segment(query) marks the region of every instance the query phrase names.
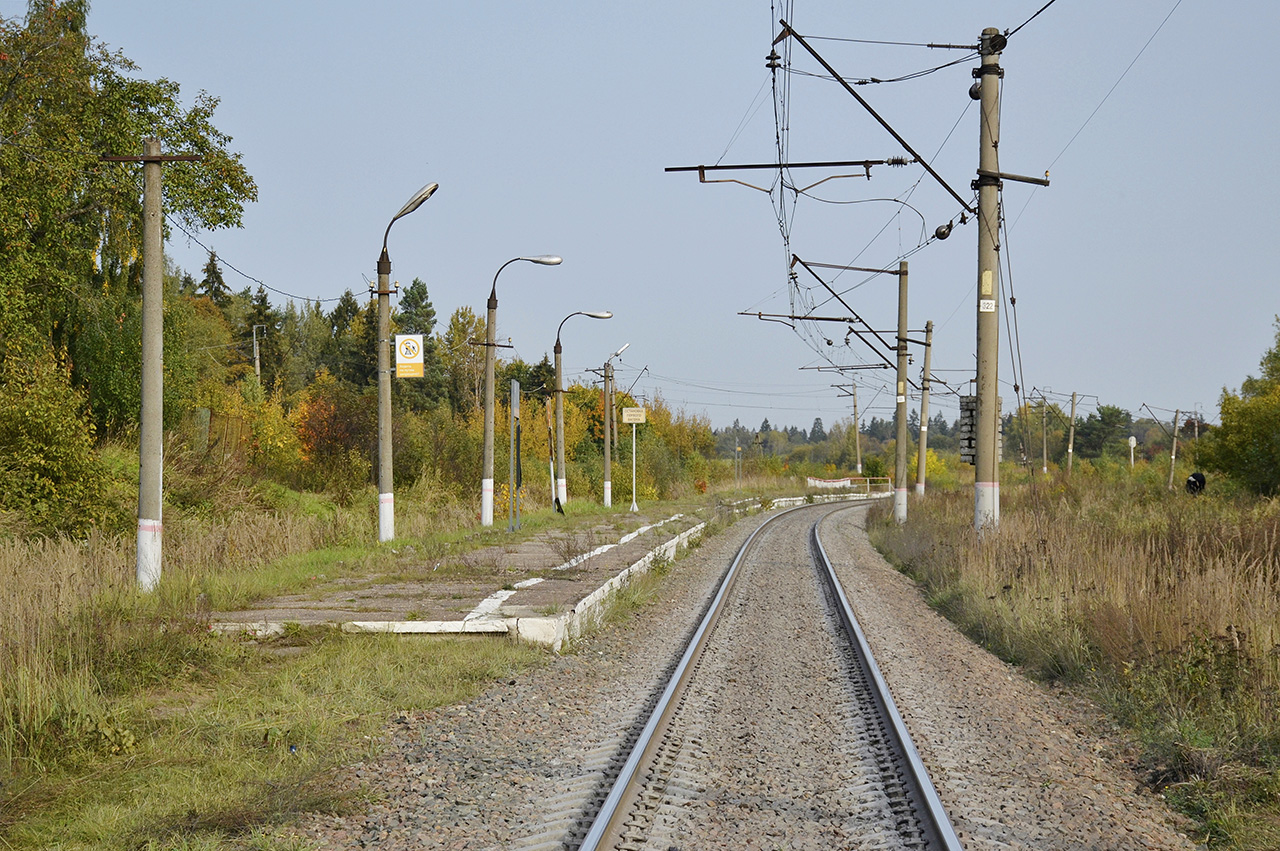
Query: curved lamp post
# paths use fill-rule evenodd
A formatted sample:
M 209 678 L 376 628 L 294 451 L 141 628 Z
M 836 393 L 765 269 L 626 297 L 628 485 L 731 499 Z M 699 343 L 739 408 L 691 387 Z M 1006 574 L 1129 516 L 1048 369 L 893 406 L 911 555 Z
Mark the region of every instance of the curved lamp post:
M 562 352 L 560 333 L 566 321 L 574 316 L 581 315 L 596 319 L 611 319 L 613 315 L 610 311 L 591 312 L 577 311 L 564 318 L 558 327 L 554 350 L 555 374 L 556 461 L 556 503 L 562 507 L 567 501 L 567 494 L 565 464 L 563 404 L 563 385 L 561 360 Z
M 497 278 L 506 267 L 518 261 L 525 261 L 543 265 L 554 266 L 562 263 L 562 258 L 555 255 L 518 256 L 504 263 L 496 272 L 487 305 L 485 368 L 484 446 L 483 455 L 481 522 L 482 526 L 491 526 L 493 522 L 494 492 L 494 418 L 495 414 L 494 393 L 494 379 L 496 335 L 496 314 L 498 303 L 496 295 Z
M 623 344 L 618 350 L 607 358 L 603 368 L 604 396 L 603 416 L 604 424 L 604 462 L 603 503 L 605 507 L 611 507 L 611 449 L 614 413 L 613 396 L 613 370 L 612 361 L 620 356 L 629 346 L 629 342 Z
M 411 213 L 435 193 L 439 185 L 433 182 L 419 189 L 391 219 L 385 231 L 381 253 L 377 263 L 379 311 L 378 316 L 378 437 L 379 459 L 379 543 L 394 539 L 394 498 L 393 494 L 390 353 L 390 280 L 391 264 L 387 248 L 387 241 L 391 227 L 398 219 Z

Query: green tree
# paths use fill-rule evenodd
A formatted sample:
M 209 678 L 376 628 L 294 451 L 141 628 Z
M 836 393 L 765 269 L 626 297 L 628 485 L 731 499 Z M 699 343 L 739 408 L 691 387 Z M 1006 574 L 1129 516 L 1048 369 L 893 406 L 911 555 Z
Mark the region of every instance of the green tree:
M 260 382 L 264 388 L 274 388 L 278 377 L 283 379 L 284 359 L 283 341 L 281 336 L 284 320 L 283 312 L 271 305 L 263 287 L 259 286 L 251 300 L 244 321 L 244 328 L 238 329 L 242 340 L 247 341 L 250 360 L 253 353 L 253 342 L 256 335 L 261 373 Z
M 815 419 L 809 434 L 809 441 L 812 443 L 818 443 L 826 440 L 826 434 L 824 430 L 822 421 L 819 417 Z
M 370 299 L 347 326 L 344 332 L 336 336 L 336 352 L 334 372 L 338 379 L 359 388 L 377 384 L 378 330 L 378 305 L 376 299 Z
M 329 319 L 331 327 L 331 334 L 335 339 L 347 334 L 350 325 L 360 313 L 360 307 L 352 292 L 348 289 L 343 294 L 329 315 Z
M 292 300 L 286 305 L 281 324 L 281 332 L 283 355 L 283 389 L 285 396 L 290 396 L 302 390 L 313 380 L 318 370 L 325 364 L 334 346 L 333 331 L 329 316 L 323 310 L 319 301 L 305 302 L 299 309 Z
M 77 401 L 87 398 L 95 420 L 120 426 L 135 408 L 139 364 L 136 335 L 142 238 L 141 169 L 135 164 L 103 162 L 102 154 L 140 154 L 144 137 L 157 136 L 166 151 L 198 154 L 202 162 L 165 165 L 163 202 L 167 213 L 185 226 L 207 228 L 239 226 L 244 203 L 256 197 L 256 188 L 237 155 L 226 150 L 230 139 L 210 123 L 218 100 L 201 92 L 190 107 L 182 105 L 178 84 L 162 79 L 154 82 L 132 78 L 136 66 L 87 35 L 85 0 L 31 0 L 25 19 L 0 19 L 0 199 L 0 334 L 4 358 L 34 358 L 49 364 L 38 393 L 26 393 L 32 377 L 16 368 L 0 369 L 0 395 L 27 400 L 22 409 L 33 424 L 67 416 L 73 419 L 59 428 L 27 429 L 15 444 L 0 440 L 0 469 L 23 468 L 23 451 L 34 451 L 35 441 L 48 441 L 42 451 L 51 458 L 79 459 L 86 435 L 92 435 L 88 409 Z M 167 365 L 175 389 L 195 386 L 188 375 L 173 375 L 180 358 Z M 34 495 L 51 478 L 28 477 Z M 34 516 L 41 513 L 42 497 L 27 502 Z M 181 330 L 167 318 L 166 337 Z M 82 502 L 83 516 L 92 515 L 92 500 Z M 91 466 L 80 466 L 80 474 L 93 475 Z
M 508 404 L 510 393 L 510 380 L 517 380 L 526 399 L 534 399 L 545 401 L 553 395 L 555 379 L 554 366 L 545 354 L 539 363 L 531 365 L 518 358 L 502 364 L 501 370 L 496 372 L 495 396 L 504 404 Z
M 1132 413 L 1116 406 L 1100 405 L 1097 412 L 1090 413 L 1086 419 L 1077 426 L 1074 448 L 1079 457 L 1093 459 L 1105 456 L 1123 457 L 1127 458 L 1128 448 L 1128 439 L 1133 422 Z
M 426 284 L 420 279 L 415 277 L 410 285 L 406 287 L 399 301 L 399 309 L 392 316 L 394 330 L 400 333 L 423 335 L 423 374 L 422 378 L 406 379 L 395 383 L 397 402 L 414 411 L 423 411 L 433 408 L 447 398 L 444 370 L 439 354 L 439 343 L 434 334 L 436 322 L 436 311 L 430 301 Z
M 465 414 L 479 409 L 482 401 L 484 370 L 484 352 L 483 343 L 485 339 L 485 320 L 474 313 L 470 307 L 459 307 L 451 316 L 447 328 L 441 336 L 439 350 L 442 363 L 449 402 L 453 411 Z
M 231 292 L 225 281 L 221 271 L 216 252 L 210 251 L 205 265 L 202 270 L 203 276 L 198 288 L 198 293 L 208 298 L 221 309 L 225 309 L 229 304 L 231 297 Z
M 1265 353 L 1261 361 L 1261 376 L 1248 376 L 1243 383 L 1239 395 L 1224 389 L 1220 402 L 1220 425 L 1201 438 L 1195 459 L 1207 469 L 1225 473 L 1256 493 L 1268 495 L 1280 494 L 1280 317 L 1277 317 L 1276 344 Z

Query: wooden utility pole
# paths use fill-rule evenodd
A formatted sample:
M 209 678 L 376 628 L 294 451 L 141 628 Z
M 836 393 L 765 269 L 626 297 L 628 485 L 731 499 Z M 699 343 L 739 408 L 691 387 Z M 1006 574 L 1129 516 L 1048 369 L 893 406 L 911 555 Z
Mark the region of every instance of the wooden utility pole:
M 933 324 L 930 319 L 926 324 L 925 348 L 921 390 L 921 401 L 918 449 L 918 464 L 916 490 L 917 497 L 921 497 L 925 494 L 926 484 L 927 454 L 929 411 L 931 348 L 933 328 Z
M 1180 409 L 1175 411 L 1173 422 L 1171 455 L 1170 468 L 1168 484 L 1169 489 L 1173 489 L 1175 463 L 1176 463 L 1178 433 L 1178 422 L 1180 418 Z
M 908 324 L 907 320 L 908 270 L 907 260 L 899 263 L 896 397 L 896 446 L 894 500 L 893 514 L 895 522 L 902 524 L 907 520 L 907 467 L 908 445 L 907 410 Z

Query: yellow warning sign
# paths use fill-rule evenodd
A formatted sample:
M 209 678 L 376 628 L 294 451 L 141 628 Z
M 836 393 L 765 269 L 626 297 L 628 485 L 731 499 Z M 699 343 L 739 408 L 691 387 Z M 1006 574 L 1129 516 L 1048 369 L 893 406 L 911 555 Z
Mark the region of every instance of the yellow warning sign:
M 424 352 L 423 335 L 417 334 L 396 335 L 395 339 L 396 359 L 396 378 L 424 377 Z

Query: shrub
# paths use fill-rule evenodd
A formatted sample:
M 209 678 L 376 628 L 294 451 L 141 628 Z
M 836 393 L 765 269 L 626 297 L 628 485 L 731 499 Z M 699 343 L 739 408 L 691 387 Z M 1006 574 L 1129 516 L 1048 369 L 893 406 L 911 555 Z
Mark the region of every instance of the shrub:
M 363 484 L 368 484 L 377 445 L 376 405 L 350 385 L 336 380 L 326 369 L 317 372 L 316 381 L 303 392 L 290 417 L 296 428 L 304 464 L 304 475 L 309 485 L 324 489 L 335 487 L 345 493 L 357 484 L 356 477 L 363 477 Z M 357 463 L 362 456 L 364 465 Z
M 34 347 L 22 352 L 8 346 L 0 367 L 0 473 L 5 479 L 5 487 L 0 490 L 0 510 L 14 512 L 22 516 L 33 531 L 81 533 L 102 518 L 105 471 L 93 448 L 93 428 L 84 414 L 87 405 L 83 395 L 71 387 L 66 369 L 59 367 L 48 347 Z

